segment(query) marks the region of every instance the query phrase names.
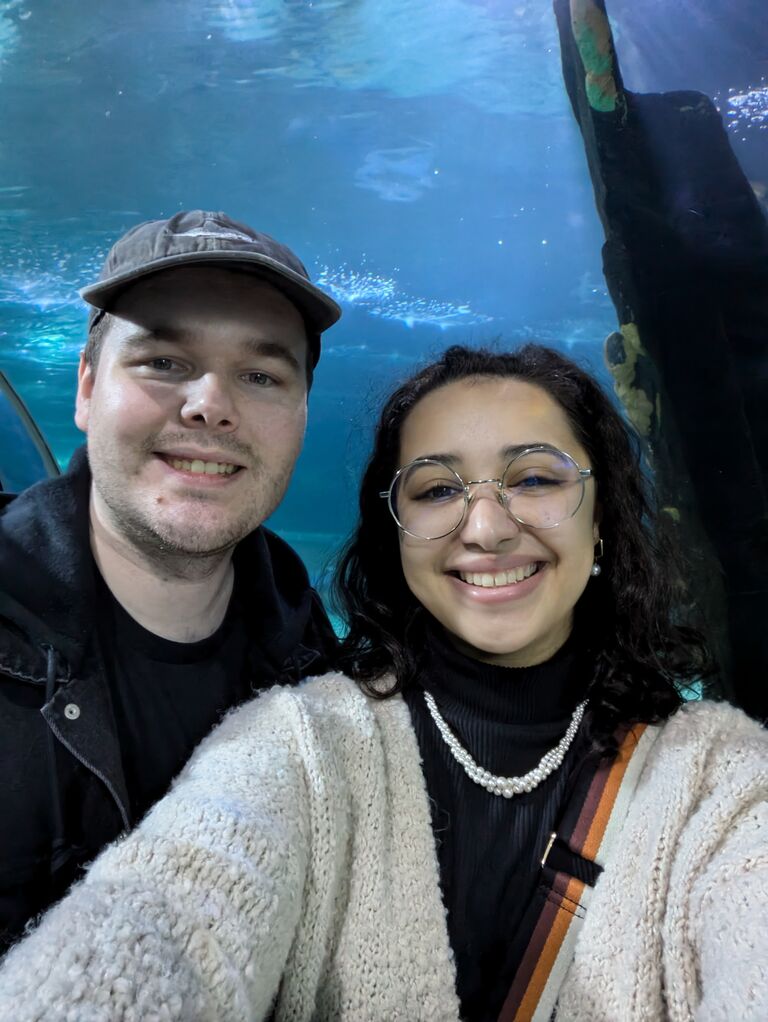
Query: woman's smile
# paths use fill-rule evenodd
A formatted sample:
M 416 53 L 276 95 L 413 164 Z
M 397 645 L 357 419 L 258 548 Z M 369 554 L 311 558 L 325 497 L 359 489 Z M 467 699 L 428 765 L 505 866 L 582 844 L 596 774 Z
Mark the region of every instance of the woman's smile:
M 519 599 L 530 593 L 539 583 L 547 564 L 541 561 L 532 561 L 523 566 L 502 570 L 497 569 L 452 571 L 446 573 L 447 577 L 462 587 L 457 591 L 465 593 L 469 599 L 490 600 Z
M 461 570 L 457 572 L 459 578 L 470 585 L 495 588 L 505 586 L 515 585 L 525 580 L 539 570 L 540 562 L 534 561 L 525 566 L 497 571 L 493 569 L 487 570 Z

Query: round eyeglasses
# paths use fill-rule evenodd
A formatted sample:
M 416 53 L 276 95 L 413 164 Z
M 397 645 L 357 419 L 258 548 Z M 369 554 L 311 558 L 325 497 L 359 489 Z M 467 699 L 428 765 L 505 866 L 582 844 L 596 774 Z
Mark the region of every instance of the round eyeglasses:
M 487 484 L 495 484 L 497 499 L 511 518 L 522 525 L 538 529 L 551 529 L 575 515 L 584 500 L 586 480 L 592 477 L 592 469 L 581 468 L 570 455 L 550 445 L 538 445 L 521 449 L 509 463 L 500 478 L 464 481 L 453 469 L 437 460 L 429 458 L 417 459 L 397 471 L 388 490 L 380 492 L 379 496 L 388 500 L 389 509 L 399 528 L 408 535 L 426 540 L 443 538 L 459 528 L 474 497 L 469 488 Z

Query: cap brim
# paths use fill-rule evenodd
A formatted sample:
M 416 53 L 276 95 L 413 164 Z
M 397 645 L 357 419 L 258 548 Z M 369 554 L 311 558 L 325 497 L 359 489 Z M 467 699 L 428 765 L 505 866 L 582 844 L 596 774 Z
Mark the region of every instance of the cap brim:
M 79 292 L 82 299 L 97 309 L 108 311 L 120 293 L 136 281 L 166 269 L 186 265 L 217 265 L 226 264 L 227 268 L 249 272 L 269 282 L 284 294 L 301 312 L 310 328 L 320 333 L 336 323 L 341 315 L 341 309 L 337 303 L 308 280 L 276 260 L 258 253 L 224 251 L 183 253 L 154 260 L 137 269 L 116 275 L 83 288 Z

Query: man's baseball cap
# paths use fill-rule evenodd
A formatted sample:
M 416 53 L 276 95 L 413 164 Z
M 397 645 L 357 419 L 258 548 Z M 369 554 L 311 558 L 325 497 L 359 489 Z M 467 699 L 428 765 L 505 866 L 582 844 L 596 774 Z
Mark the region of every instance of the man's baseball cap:
M 181 212 L 168 219 L 147 221 L 132 228 L 115 243 L 109 252 L 97 282 L 80 290 L 81 299 L 93 306 L 89 319 L 89 331 L 110 308 L 118 295 L 137 280 L 166 269 L 189 265 L 218 266 L 251 273 L 276 287 L 296 306 L 305 320 L 314 365 L 320 356 L 320 334 L 340 318 L 341 310 L 336 302 L 313 284 L 305 267 L 291 250 L 271 237 L 233 220 L 221 212 L 196 210 Z

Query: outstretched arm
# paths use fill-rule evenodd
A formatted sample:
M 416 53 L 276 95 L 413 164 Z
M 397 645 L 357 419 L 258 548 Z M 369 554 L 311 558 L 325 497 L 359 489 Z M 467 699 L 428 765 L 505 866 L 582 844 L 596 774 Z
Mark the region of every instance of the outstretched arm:
M 8 953 L 0 969 L 0 1018 L 17 1022 L 144 1022 L 257 1020 L 266 1017 L 275 997 L 299 919 L 310 844 L 310 810 L 303 766 L 295 739 L 296 703 L 289 693 L 275 689 L 232 714 L 201 746 L 166 797 L 156 806 L 134 832 L 101 854 L 83 881 L 44 917 L 37 929 Z
M 732 821 L 729 835 L 693 887 L 691 903 L 696 907 L 692 933 L 698 950 L 698 979 L 701 989 L 701 999 L 696 1014 L 696 1022 L 730 1022 L 733 1018 L 745 1022 L 764 1022 L 768 1017 L 768 831 L 768 805 L 764 791 L 762 801 L 754 803 Z

